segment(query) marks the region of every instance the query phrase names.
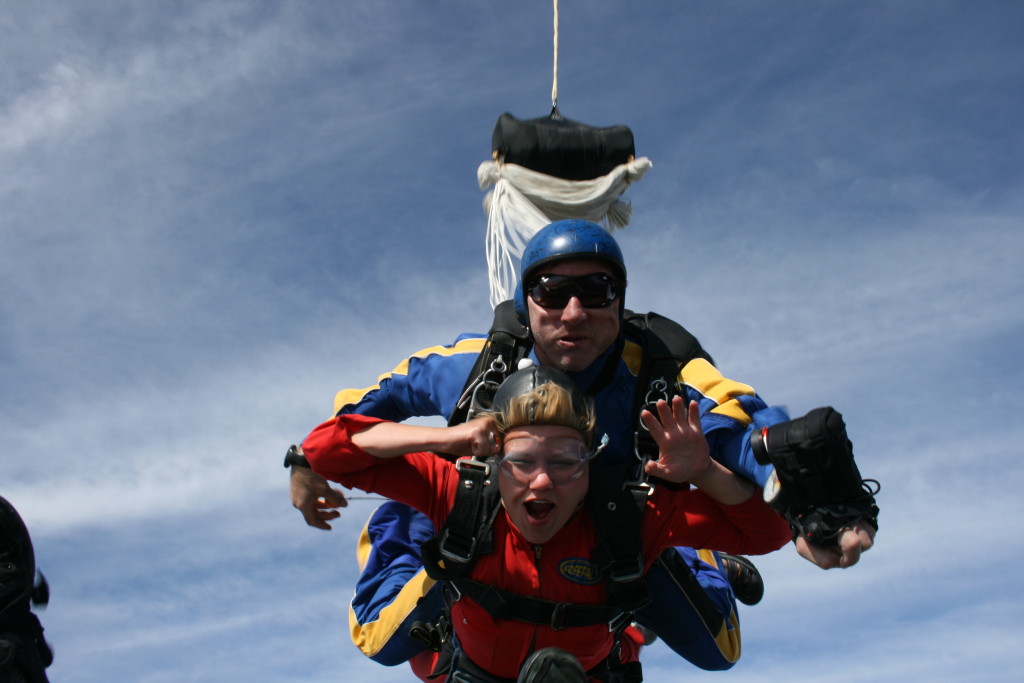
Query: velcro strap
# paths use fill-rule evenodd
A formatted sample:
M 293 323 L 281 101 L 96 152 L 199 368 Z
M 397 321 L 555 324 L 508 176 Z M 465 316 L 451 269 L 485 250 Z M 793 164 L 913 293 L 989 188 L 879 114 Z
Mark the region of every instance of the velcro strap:
M 814 507 L 802 512 L 787 511 L 784 515 L 790 524 L 794 537 L 803 536 L 814 545 L 829 546 L 836 542 L 842 531 L 859 521 L 864 520 L 877 530 L 879 509 L 871 491 L 865 490 L 862 496 L 855 500 Z

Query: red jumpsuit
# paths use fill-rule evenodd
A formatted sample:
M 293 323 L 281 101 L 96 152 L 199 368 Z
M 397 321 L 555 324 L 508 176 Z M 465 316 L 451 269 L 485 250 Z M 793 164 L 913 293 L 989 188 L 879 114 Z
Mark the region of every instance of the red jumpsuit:
M 381 420 L 352 414 L 330 419 L 313 431 L 302 446 L 311 466 L 318 473 L 345 486 L 380 494 L 423 512 L 441 529 L 454 503 L 459 476 L 453 464 L 430 453 L 415 453 L 395 458 L 375 458 L 354 445 L 349 436 Z M 547 544 L 534 546 L 524 539 L 505 514 L 499 512 L 494 523 L 494 552 L 478 557 L 470 578 L 514 593 L 552 601 L 585 604 L 605 604 L 605 588 L 590 557 L 598 539 L 586 510 L 576 515 Z M 789 526 L 756 495 L 740 505 L 721 505 L 697 489 L 674 491 L 657 486 L 647 502 L 642 531 L 645 565 L 648 569 L 664 548 L 679 546 L 699 547 L 745 554 L 763 554 L 775 550 L 791 540 Z M 598 665 L 609 655 L 615 639 L 605 624 L 557 630 L 524 622 L 497 620 L 466 596 L 452 606 L 452 623 L 463 652 L 476 664 L 496 676 L 516 679 L 521 664 L 532 652 L 547 647 L 559 647 L 577 656 L 586 671 Z M 635 660 L 639 654 L 634 642 L 625 639 L 624 661 Z

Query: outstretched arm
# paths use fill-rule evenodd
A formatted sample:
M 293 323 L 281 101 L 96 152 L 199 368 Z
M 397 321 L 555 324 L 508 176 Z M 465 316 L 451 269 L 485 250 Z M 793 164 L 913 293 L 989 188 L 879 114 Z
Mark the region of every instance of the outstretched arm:
M 466 423 L 450 427 L 432 427 L 390 422 L 379 422 L 351 436 L 352 442 L 369 454 L 379 458 L 391 458 L 415 452 L 431 451 L 449 454 L 457 457 L 488 456 L 498 452 L 500 446 L 494 421 L 489 418 L 479 418 Z
M 690 482 L 719 503 L 733 505 L 746 501 L 756 491 L 753 483 L 737 475 L 710 457 L 710 451 L 701 427 L 699 405 L 691 401 L 687 407 L 684 397 L 675 396 L 671 404 L 661 399 L 656 404 L 657 416 L 645 409 L 641 414 L 641 419 L 659 447 L 659 460 L 646 463 L 646 473 L 674 483 Z

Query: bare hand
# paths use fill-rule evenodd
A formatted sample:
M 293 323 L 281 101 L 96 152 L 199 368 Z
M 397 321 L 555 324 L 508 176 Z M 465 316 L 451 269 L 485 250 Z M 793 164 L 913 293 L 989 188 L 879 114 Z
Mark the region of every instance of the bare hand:
M 446 443 L 444 452 L 457 457 L 485 457 L 499 453 L 501 446 L 496 424 L 493 419 L 486 417 L 473 419 L 469 422 L 446 428 L 444 436 Z
M 657 418 L 648 410 L 641 411 L 641 419 L 650 432 L 660 451 L 658 460 L 648 462 L 645 467 L 646 473 L 674 483 L 697 480 L 708 472 L 713 466 L 708 445 L 702 430 L 698 403 L 694 401 L 687 406 L 684 397 L 675 396 L 671 404 L 661 399 L 656 404 Z
M 299 510 L 309 526 L 327 530 L 332 528 L 328 521 L 340 517 L 341 512 L 333 508 L 347 507 L 348 503 L 340 490 L 332 488 L 325 479 L 308 468 L 299 466 L 292 466 L 290 478 L 290 492 L 292 505 Z
M 873 540 L 876 532 L 874 528 L 864 520 L 860 520 L 844 530 L 838 538 L 838 546 L 824 547 L 811 544 L 802 536 L 798 537 L 795 542 L 797 552 L 802 557 L 824 569 L 838 568 L 846 568 L 852 566 L 858 562 L 862 553 L 870 549 L 873 545 Z

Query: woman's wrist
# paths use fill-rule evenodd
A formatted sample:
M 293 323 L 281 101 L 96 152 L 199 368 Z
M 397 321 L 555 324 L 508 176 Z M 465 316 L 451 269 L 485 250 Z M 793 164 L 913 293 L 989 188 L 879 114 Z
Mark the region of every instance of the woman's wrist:
M 713 459 L 709 459 L 709 466 L 705 473 L 697 477 L 690 477 L 690 483 L 719 502 L 725 504 L 737 504 L 747 501 L 756 489 L 753 483 L 738 475 Z

